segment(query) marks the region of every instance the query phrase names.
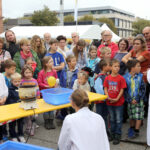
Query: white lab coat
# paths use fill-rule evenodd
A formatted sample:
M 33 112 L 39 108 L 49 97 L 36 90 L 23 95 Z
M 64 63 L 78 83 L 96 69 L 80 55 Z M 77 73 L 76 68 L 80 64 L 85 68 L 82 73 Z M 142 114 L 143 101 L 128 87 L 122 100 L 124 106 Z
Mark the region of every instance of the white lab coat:
M 60 135 L 58 143 L 59 150 L 110 150 L 109 144 L 107 136 L 104 122 L 101 116 L 89 110 L 88 107 L 84 107 L 77 112 L 73 114 L 67 116 L 64 121 L 63 124 Z
M 0 98 L 3 98 L 8 96 L 8 89 L 6 84 L 5 81 L 4 75 L 1 73 L 0 74 Z
M 148 116 L 147 129 L 147 145 L 149 145 L 150 147 L 150 93 L 149 96 L 149 103 L 148 112 Z M 150 84 L 150 69 L 147 74 L 147 79 Z

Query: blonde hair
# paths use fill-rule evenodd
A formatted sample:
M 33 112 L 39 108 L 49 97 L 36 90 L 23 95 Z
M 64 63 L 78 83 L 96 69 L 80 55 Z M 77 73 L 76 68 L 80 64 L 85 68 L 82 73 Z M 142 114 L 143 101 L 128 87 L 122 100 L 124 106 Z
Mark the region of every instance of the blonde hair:
M 111 54 L 111 49 L 108 47 L 103 47 L 100 49 L 101 55 L 103 55 L 107 52 L 110 52 Z
M 48 60 L 54 59 L 50 56 L 45 56 L 42 60 L 42 65 L 45 72 L 46 72 L 47 67 L 46 64 L 50 61 Z
M 75 55 L 68 55 L 66 59 L 67 64 L 69 61 L 70 63 L 72 59 L 77 57 L 73 56 Z
M 84 76 L 87 80 L 89 76 L 88 73 L 84 72 L 86 71 L 80 70 L 82 71 L 79 71 L 77 75 L 79 77 L 77 78 L 82 77 Z
M 24 45 L 28 45 L 30 42 L 28 39 L 22 38 L 19 43 L 20 45 L 20 47 Z
M 21 77 L 21 74 L 20 74 L 16 72 L 17 73 L 12 74 L 10 78 L 12 80 L 17 79 L 21 79 L 22 75 Z

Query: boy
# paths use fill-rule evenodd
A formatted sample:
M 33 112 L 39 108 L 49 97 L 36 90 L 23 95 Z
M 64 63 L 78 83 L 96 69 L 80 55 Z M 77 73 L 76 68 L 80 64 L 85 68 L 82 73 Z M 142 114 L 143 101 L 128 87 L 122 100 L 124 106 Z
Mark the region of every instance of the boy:
M 13 73 L 15 74 L 11 75 L 10 80 L 11 78 L 11 84 L 9 88 L 9 94 L 7 99 L 6 104 L 10 104 L 17 103 L 19 100 L 18 88 L 19 88 L 21 81 L 21 75 L 18 73 Z M 9 132 L 10 136 L 12 139 L 12 141 L 18 142 L 18 140 L 21 142 L 25 143 L 25 140 L 23 136 L 23 118 L 20 119 L 19 119 L 16 121 L 10 122 L 9 125 Z M 16 122 L 18 127 L 17 130 L 18 128 L 18 134 L 17 136 L 16 129 Z
M 54 63 L 54 67 L 53 70 L 54 68 L 57 72 L 58 78 L 60 78 L 60 75 L 62 70 L 65 66 L 65 64 L 64 60 L 63 55 L 58 52 L 57 51 L 58 45 L 58 41 L 55 39 L 51 39 L 49 43 L 50 44 L 50 48 L 49 53 L 46 54 L 46 56 L 51 56 L 53 59 Z
M 140 72 L 139 74 L 141 68 L 140 63 L 139 61 L 134 59 L 135 60 L 129 60 L 127 63 L 127 67 L 129 71 L 129 73 L 126 73 L 124 76 L 125 79 L 127 84 L 127 88 L 125 91 L 125 99 L 128 103 L 128 113 L 130 120 L 130 127 L 128 131 L 128 138 L 134 138 L 138 136 L 139 136 L 139 131 L 141 124 L 141 123 L 144 118 L 144 104 L 145 90 L 146 92 L 145 85 L 143 80 L 143 76 Z
M 110 67 L 110 59 L 102 59 L 99 64 L 100 70 L 101 70 L 100 74 L 98 74 L 97 78 L 95 80 L 94 88 L 96 92 L 97 93 L 105 95 L 104 94 L 104 89 L 103 85 L 105 78 L 106 77 L 108 72 L 109 72 L 111 68 Z M 108 125 L 108 112 L 107 108 L 106 101 L 99 101 L 97 102 L 96 103 L 96 113 L 97 113 L 102 116 L 105 122 L 106 129 L 109 136 Z
M 105 93 L 108 97 L 106 102 L 107 104 L 108 110 L 110 117 L 111 135 L 110 141 L 113 140 L 113 144 L 115 145 L 120 143 L 121 135 L 122 123 L 123 113 L 124 95 L 123 97 L 124 88 L 126 88 L 126 84 L 125 80 L 122 76 L 118 74 L 120 67 L 120 63 L 118 60 L 114 59 L 111 62 L 111 71 L 112 71 L 110 75 L 105 78 L 104 83 L 104 89 Z
M 108 47 L 103 47 L 100 49 L 101 53 L 101 60 L 104 59 L 111 59 L 111 49 Z M 100 73 L 100 69 L 99 64 L 100 62 L 96 65 L 95 70 L 95 74 L 99 75 L 98 74 Z

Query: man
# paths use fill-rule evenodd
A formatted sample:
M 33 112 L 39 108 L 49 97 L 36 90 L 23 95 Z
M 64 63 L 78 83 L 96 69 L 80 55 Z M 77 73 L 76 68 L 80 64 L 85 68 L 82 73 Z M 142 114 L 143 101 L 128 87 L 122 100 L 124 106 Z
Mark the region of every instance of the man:
M 44 43 L 47 53 L 49 51 L 50 45 L 49 43 L 51 39 L 51 34 L 49 33 L 45 33 L 44 36 Z
M 74 48 L 79 40 L 79 34 L 77 32 L 73 32 L 71 35 L 73 43 L 72 42 L 71 49 L 73 49 Z
M 104 32 L 103 30 L 102 39 L 103 37 L 103 42 L 98 48 L 97 52 L 97 56 L 100 57 L 101 52 L 100 51 L 101 48 L 104 47 L 108 46 L 111 50 L 111 58 L 113 58 L 118 50 L 118 45 L 111 41 L 112 37 L 112 35 L 111 31 L 107 30 L 105 30 Z
M 147 45 L 148 49 L 149 52 L 150 50 L 150 26 L 148 26 L 143 29 L 143 34 L 146 40 Z

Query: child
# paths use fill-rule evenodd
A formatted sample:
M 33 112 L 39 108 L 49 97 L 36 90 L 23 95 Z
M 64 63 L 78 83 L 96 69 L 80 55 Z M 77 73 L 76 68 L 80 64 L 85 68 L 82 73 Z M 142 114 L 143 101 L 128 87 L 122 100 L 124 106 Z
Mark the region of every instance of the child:
M 115 145 L 120 143 L 121 136 L 122 122 L 123 117 L 123 113 L 124 95 L 123 97 L 124 88 L 126 88 L 126 84 L 125 80 L 122 76 L 118 74 L 120 67 L 120 63 L 118 60 L 114 59 L 111 62 L 111 75 L 109 75 L 105 78 L 104 83 L 104 89 L 105 93 L 108 97 L 107 101 L 106 101 L 110 118 L 111 134 L 110 141 L 113 140 L 113 144 Z
M 127 85 L 127 89 L 125 91 L 125 99 L 128 103 L 128 113 L 130 121 L 130 127 L 128 131 L 128 137 L 130 138 L 134 138 L 138 136 L 139 136 L 139 131 L 141 124 L 141 123 L 144 118 L 144 103 L 145 91 L 146 91 L 144 82 L 142 78 L 143 78 L 143 76 L 140 72 L 139 74 L 141 68 L 140 63 L 139 61 L 134 59 L 135 60 L 130 60 L 127 62 L 127 66 L 129 73 L 126 73 L 124 77 L 126 81 Z
M 19 100 L 18 88 L 19 88 L 21 81 L 21 75 L 18 73 L 13 73 L 15 74 L 11 75 L 11 86 L 9 88 L 9 94 L 7 99 L 6 104 L 10 104 L 17 103 Z M 25 140 L 23 136 L 24 136 L 23 131 L 23 118 L 20 118 L 22 119 L 18 119 L 17 121 L 10 122 L 9 125 L 9 132 L 10 136 L 12 139 L 12 141 L 16 141 L 16 143 L 19 139 L 19 141 L 25 143 Z M 17 122 L 18 131 L 18 135 L 16 132 L 16 124 Z
M 100 70 L 101 70 L 100 75 L 99 73 L 96 79 L 95 78 L 95 83 L 94 88 L 97 94 L 98 93 L 104 95 L 104 89 L 103 85 L 105 78 L 107 75 L 107 74 L 110 70 L 110 59 L 102 59 L 99 64 Z M 102 116 L 105 122 L 106 128 L 108 134 L 109 136 L 108 125 L 108 112 L 107 108 L 106 101 L 99 101 L 97 102 L 96 103 L 96 113 L 97 113 Z
M 103 47 L 99 50 L 101 51 L 101 55 L 99 56 L 101 56 L 101 60 L 104 59 L 111 59 L 111 49 L 108 47 Z M 99 63 L 98 63 L 95 68 L 95 73 L 97 76 L 100 72 L 100 70 Z
M 100 59 L 100 58 L 97 57 L 97 50 L 96 46 L 91 46 L 89 50 L 89 58 L 87 60 L 87 65 L 86 66 L 91 68 L 93 72 L 94 70 L 95 72 L 95 68 L 98 63 L 99 63 Z M 94 78 L 96 77 L 92 76 L 94 77 L 89 77 L 89 81 L 91 88 L 91 89 L 93 92 L 92 88 L 93 90 L 94 84 Z
M 53 60 L 51 56 L 46 56 L 43 58 L 42 65 L 43 63 L 43 68 L 39 73 L 38 77 L 38 81 L 40 89 L 40 90 L 45 89 L 47 89 L 51 87 L 49 86 L 47 81 L 48 77 L 52 76 L 56 78 L 57 80 L 57 74 L 56 70 L 53 69 Z M 53 120 L 54 122 L 54 113 L 52 112 L 47 112 L 43 114 L 44 121 L 44 125 L 46 129 L 55 129 L 55 126 Z
M 33 78 L 37 79 L 39 71 L 38 67 L 37 69 L 37 64 L 32 57 L 30 57 L 25 60 L 25 64 L 27 64 L 31 66 L 33 70 L 34 73 Z
M 52 39 L 49 44 L 50 44 L 50 48 L 49 53 L 46 54 L 46 56 L 51 56 L 52 57 L 54 62 L 54 65 L 53 70 L 54 68 L 57 72 L 58 78 L 60 78 L 60 75 L 61 71 L 65 66 L 63 55 L 58 52 L 57 53 L 58 41 L 56 39 Z
M 0 73 L 0 106 L 5 104 L 6 99 L 8 95 L 8 89 L 6 84 L 5 81 L 3 74 Z M 3 126 L 0 126 L 0 145 L 3 141 L 2 142 L 3 137 Z
M 24 65 L 24 66 L 21 73 L 23 79 L 21 80 L 21 84 L 19 85 L 24 85 L 28 84 L 31 85 L 31 84 L 36 86 L 37 88 L 37 94 L 36 96 L 39 100 L 40 96 L 40 93 L 37 81 L 33 78 L 33 70 L 31 66 L 29 65 Z M 32 137 L 34 134 L 35 128 L 35 124 L 34 120 L 35 120 L 33 116 L 30 116 L 26 118 L 26 123 L 25 121 L 26 125 L 26 133 L 31 135 Z
M 82 70 L 78 72 L 78 79 L 76 79 L 73 86 L 73 90 L 80 89 L 80 88 L 86 91 L 90 91 L 90 86 L 88 82 L 88 77 L 89 77 L 87 73 L 84 71 Z

